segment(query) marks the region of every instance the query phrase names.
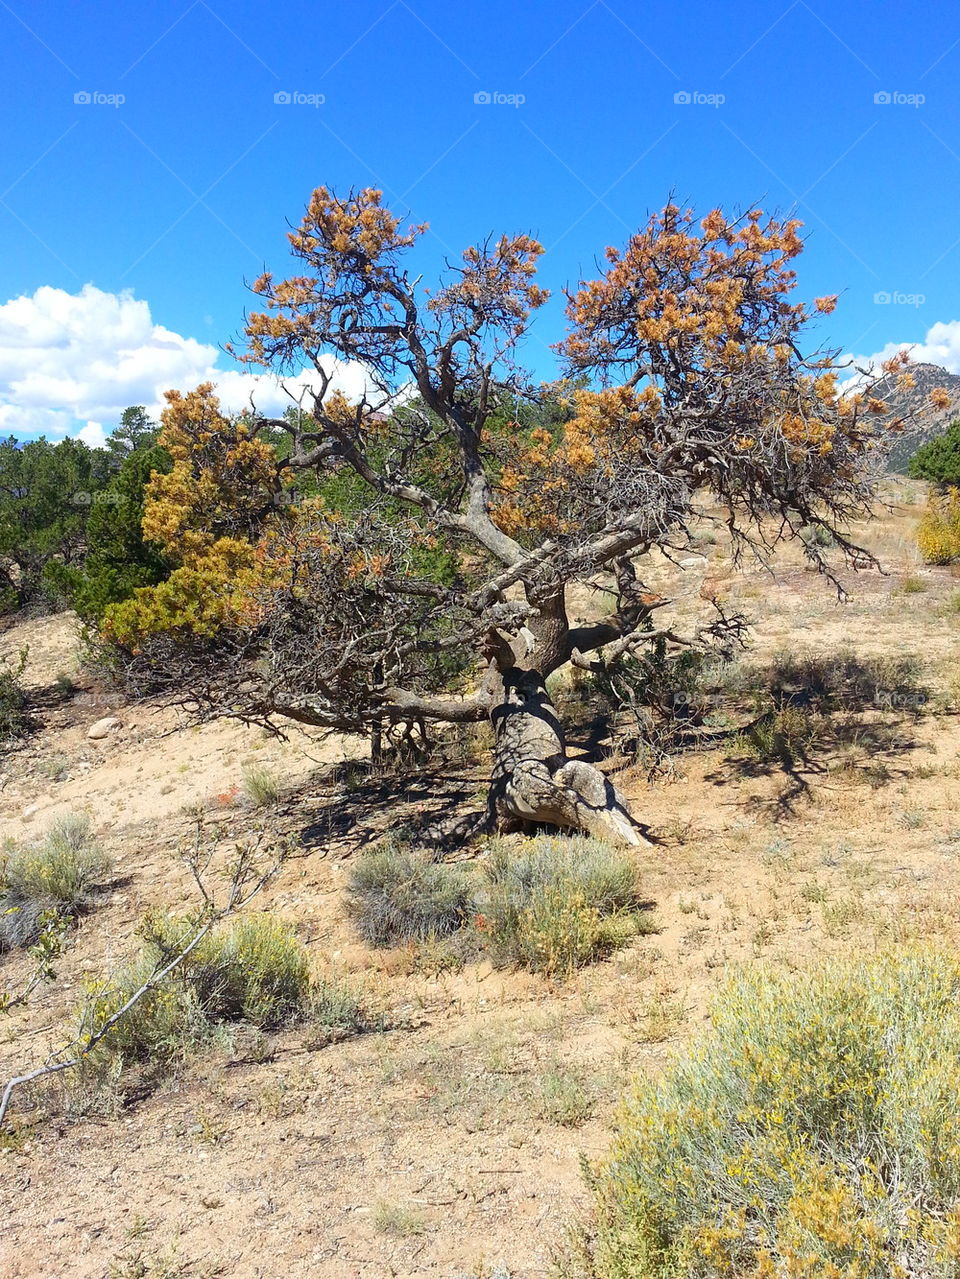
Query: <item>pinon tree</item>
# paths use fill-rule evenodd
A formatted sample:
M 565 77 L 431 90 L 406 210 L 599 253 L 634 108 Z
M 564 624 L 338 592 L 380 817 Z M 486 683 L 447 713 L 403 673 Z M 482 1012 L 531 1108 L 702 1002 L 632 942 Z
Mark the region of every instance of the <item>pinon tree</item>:
M 715 603 L 696 634 L 682 634 L 669 620 L 669 603 L 644 587 L 642 558 L 655 548 L 682 554 L 694 522 L 719 506 L 736 550 L 768 557 L 775 543 L 807 524 L 827 529 L 843 552 L 862 554 L 843 529 L 868 511 L 889 424 L 877 426 L 887 407 L 864 386 L 841 395 L 835 355 L 807 349 L 805 333 L 814 311 L 793 300 L 791 262 L 802 250 L 798 223 L 712 212 L 701 221 L 671 204 L 607 259 L 605 272 L 568 296 L 569 331 L 559 346 L 575 390 L 533 388 L 515 362 L 517 348 L 547 294 L 534 280 L 541 246 L 527 236 L 501 237 L 468 249 L 434 291 L 425 291 L 404 262 L 425 227 L 403 227 L 372 189 L 339 198 L 321 187 L 289 240 L 302 273 L 280 280 L 266 273 L 252 285 L 264 308 L 249 317 L 241 359 L 279 374 L 309 370 L 311 388 L 297 410 L 280 419 L 224 417 L 209 386 L 169 398 L 161 441 L 173 458 L 173 470 L 150 483 L 143 531 L 180 565 L 167 580 L 111 610 L 107 633 L 131 654 L 132 671 L 162 676 L 206 711 L 268 722 L 278 716 L 335 730 L 491 720 L 496 742 L 489 817 L 555 823 L 633 843 L 641 839 L 624 799 L 597 769 L 568 755 L 545 680 L 567 664 L 609 664 L 649 644 L 731 643 L 744 623 Z M 359 361 L 371 388 L 353 403 L 336 390 L 336 361 Z M 570 620 L 571 587 L 593 586 L 598 615 L 588 622 Z M 836 299 L 820 298 L 815 311 L 830 312 Z M 819 539 L 806 539 L 810 556 L 820 556 Z
M 908 466 L 908 472 L 912 477 L 929 481 L 942 489 L 960 485 L 960 420 L 954 420 L 943 434 L 921 446 L 910 460 Z

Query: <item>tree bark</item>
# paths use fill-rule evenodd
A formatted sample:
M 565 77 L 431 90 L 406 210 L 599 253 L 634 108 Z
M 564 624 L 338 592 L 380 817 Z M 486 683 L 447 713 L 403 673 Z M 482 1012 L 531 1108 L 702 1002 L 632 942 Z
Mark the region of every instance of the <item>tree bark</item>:
M 582 830 L 589 835 L 617 844 L 638 846 L 649 842 L 642 837 L 619 790 L 596 768 L 586 762 L 567 758 L 562 728 L 546 690 L 544 677 L 536 670 L 513 667 L 502 673 L 502 693 L 490 712 L 496 739 L 494 768 L 490 794 L 490 818 L 499 825 L 506 821 L 542 823 Z
M 600 770 L 582 760 L 568 758 L 561 724 L 545 687 L 546 677 L 586 650 L 617 640 L 641 612 L 646 614 L 657 604 L 644 601 L 617 612 L 599 627 L 569 627 L 562 584 L 548 583 L 536 591 L 526 588 L 527 606 L 510 607 L 520 601 L 499 601 L 505 612 L 493 618 L 478 655 L 486 666 L 478 687 L 467 695 L 428 694 L 393 686 L 381 690 L 380 718 L 382 725 L 414 722 L 469 723 L 490 719 L 495 733 L 494 765 L 484 828 L 495 829 L 505 823 L 547 824 L 577 830 L 612 843 L 635 846 L 650 844 L 632 817 L 626 799 Z M 271 710 L 301 722 L 339 728 L 332 709 L 303 697 L 296 702 L 272 703 Z

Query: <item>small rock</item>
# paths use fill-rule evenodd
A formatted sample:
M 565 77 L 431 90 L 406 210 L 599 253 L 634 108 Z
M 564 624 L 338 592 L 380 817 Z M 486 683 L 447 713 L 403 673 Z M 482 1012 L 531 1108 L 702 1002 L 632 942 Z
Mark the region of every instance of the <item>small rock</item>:
M 87 738 L 91 740 L 100 740 L 107 737 L 110 733 L 121 726 L 121 721 L 115 717 L 109 716 L 96 721 L 88 730 Z

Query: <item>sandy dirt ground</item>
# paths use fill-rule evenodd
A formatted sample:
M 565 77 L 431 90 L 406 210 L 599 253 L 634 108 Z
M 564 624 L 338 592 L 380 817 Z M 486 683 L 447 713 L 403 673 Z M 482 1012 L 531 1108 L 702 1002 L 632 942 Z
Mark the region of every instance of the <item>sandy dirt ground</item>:
M 0 637 L 7 652 L 26 642 L 41 728 L 1 761 L 0 815 L 6 835 L 27 839 L 59 812 L 86 811 L 114 862 L 114 880 L 95 909 L 83 917 L 52 984 L 0 1022 L 0 1075 L 38 1061 L 63 1038 L 87 977 L 114 969 L 136 950 L 135 923 L 149 906 L 189 903 L 192 888 L 175 854 L 201 803 L 229 840 L 263 829 L 295 837 L 299 851 L 259 903 L 295 923 L 319 970 L 345 976 L 388 1027 L 331 1044 L 300 1027 L 255 1042 L 242 1034 L 190 1061 L 182 1072 L 114 1114 L 76 1120 L 45 1110 L 15 1112 L 15 1131 L 0 1148 L 4 1225 L 0 1238 L 0 1273 L 7 1279 L 168 1279 L 220 1275 L 246 1279 L 414 1279 L 541 1279 L 586 1199 L 579 1160 L 601 1156 L 615 1130 L 617 1101 L 631 1073 L 656 1071 L 702 1031 L 713 992 L 736 964 L 806 965 L 828 954 L 898 945 L 915 938 L 956 942 L 960 920 L 960 576 L 919 565 L 912 541 L 917 489 L 904 483 L 891 494 L 900 504 L 862 532 L 889 572 L 846 574 L 847 603 L 792 550 L 779 558 L 776 575 L 733 571 L 720 543 L 704 542 L 699 566 L 654 565 L 646 579 L 677 599 L 681 618 L 701 609 L 704 578 L 755 616 L 754 646 L 743 660 L 759 664 L 778 652 L 917 658 L 928 699 L 917 708 L 870 706 L 832 719 L 799 762 L 761 764 L 728 741 L 678 755 L 664 774 L 626 767 L 617 778 L 658 843 L 636 853 L 657 929 L 563 984 L 473 963 L 458 972 L 438 972 L 415 950 L 371 951 L 360 944 L 343 909 L 344 885 L 356 854 L 391 824 L 430 809 L 457 811 L 478 804 L 489 766 L 482 756 L 402 779 L 355 774 L 333 765 L 362 751 L 361 742 L 274 741 L 258 730 L 223 723 L 194 728 L 153 705 L 106 705 L 77 668 L 75 633 L 67 616 L 24 622 Z M 242 795 L 243 768 L 262 762 L 282 775 L 285 793 L 268 811 L 251 808 Z M 90 723 L 114 713 L 123 725 L 100 742 L 87 740 Z M 0 956 L 4 982 L 22 979 L 26 959 Z M 57 692 L 58 675 L 77 681 L 71 693 Z
M 181 711 L 149 704 L 126 705 L 118 695 L 85 681 L 80 669 L 78 628 L 71 614 L 60 614 L 25 622 L 0 635 L 0 653 L 12 657 L 26 646 L 28 659 L 22 683 L 36 694 L 45 720 L 43 733 L 29 740 L 8 765 L 0 761 L 0 820 L 4 833 L 18 839 L 65 812 L 85 812 L 94 817 L 99 829 L 108 830 L 139 822 L 162 822 L 188 806 L 206 803 L 243 784 L 244 768 L 260 766 L 280 773 L 290 788 L 301 784 L 319 765 L 335 763 L 363 754 L 364 743 L 350 738 L 332 738 L 295 728 L 283 742 L 262 730 L 229 720 L 192 726 Z M 120 725 L 100 740 L 88 740 L 89 728 L 106 717 L 118 719 Z M 75 693 L 59 698 L 57 680 L 75 682 Z

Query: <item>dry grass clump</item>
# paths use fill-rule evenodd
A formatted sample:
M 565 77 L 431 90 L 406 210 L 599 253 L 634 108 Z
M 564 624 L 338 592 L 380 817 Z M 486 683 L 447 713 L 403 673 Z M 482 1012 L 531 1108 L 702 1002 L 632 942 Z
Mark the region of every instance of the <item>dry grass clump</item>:
M 283 788 L 281 780 L 274 771 L 265 765 L 255 764 L 244 767 L 242 774 L 242 790 L 248 802 L 255 807 L 270 807 L 277 804 L 283 796 Z
M 595 1083 L 585 1072 L 557 1063 L 548 1067 L 536 1082 L 533 1099 L 534 1111 L 540 1118 L 565 1127 L 578 1128 L 589 1119 L 596 1108 L 597 1098 Z
M 381 947 L 445 937 L 462 928 L 475 908 L 472 884 L 467 874 L 457 868 L 436 864 L 428 854 L 411 850 L 395 837 L 391 837 L 360 857 L 348 884 L 347 909 L 361 937 L 372 946 Z
M 613 950 L 644 929 L 637 865 L 629 856 L 602 842 L 582 836 L 541 836 L 526 841 L 518 850 L 495 842 L 487 867 L 489 889 L 480 924 L 488 938 L 492 961 L 504 966 L 514 964 L 552 976 L 569 976 L 574 970 Z
M 375 1206 L 372 1216 L 373 1228 L 381 1233 L 400 1238 L 407 1238 L 424 1234 L 427 1229 L 427 1224 L 421 1213 L 390 1201 L 381 1201 Z
M 145 1249 L 132 1244 L 112 1260 L 107 1279 L 212 1279 L 223 1271 L 219 1264 L 199 1271 L 192 1263 L 178 1260 L 175 1248 L 161 1252 Z
M 212 1038 L 219 1026 L 243 1022 L 268 1031 L 308 1017 L 327 1028 L 360 1030 L 367 1022 L 356 998 L 336 983 L 313 980 L 308 951 L 287 926 L 264 913 L 240 918 L 209 933 L 166 978 L 131 1007 L 110 1030 L 85 1063 L 86 1076 L 118 1078 L 132 1064 L 159 1069 L 182 1060 Z M 81 1039 L 96 1034 L 146 980 L 179 952 L 194 933 L 194 921 L 158 912 L 147 917 L 140 929 L 146 945 L 136 963 L 92 989 L 81 1011 Z
M 44 920 L 74 918 L 89 904 L 95 887 L 109 871 L 109 859 L 93 836 L 89 819 L 78 815 L 67 815 L 56 820 L 43 837 L 32 843 L 12 845 L 0 869 L 0 951 L 32 944 L 43 930 Z
M 799 976 L 754 969 L 732 979 L 716 1003 L 711 1031 L 659 1080 L 637 1082 L 625 1103 L 612 1155 L 590 1175 L 595 1215 L 564 1261 L 561 1274 L 595 1279 L 682 1279 L 688 1277 L 883 1279 L 946 1279 L 960 1270 L 960 1012 L 960 960 L 939 951 L 919 949 L 862 961 L 836 961 Z

